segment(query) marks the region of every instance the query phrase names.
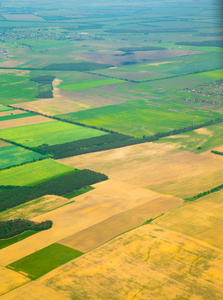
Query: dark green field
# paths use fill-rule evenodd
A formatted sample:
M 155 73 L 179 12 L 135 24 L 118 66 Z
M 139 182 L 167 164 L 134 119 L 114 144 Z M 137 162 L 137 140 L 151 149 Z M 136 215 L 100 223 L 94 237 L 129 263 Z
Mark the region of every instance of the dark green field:
M 32 279 L 36 279 L 40 277 L 54 269 L 83 254 L 83 253 L 68 247 L 62 245 L 57 243 L 55 243 L 30 255 L 19 260 L 7 266 L 9 268 L 14 270 L 18 272 L 24 272 Z

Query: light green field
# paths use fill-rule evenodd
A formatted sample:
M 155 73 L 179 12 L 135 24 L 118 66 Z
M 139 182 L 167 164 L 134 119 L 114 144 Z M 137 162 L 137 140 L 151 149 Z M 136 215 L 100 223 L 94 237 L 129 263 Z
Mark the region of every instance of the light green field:
M 0 112 L 2 112 L 14 110 L 13 108 L 2 105 L 1 107 L 0 105 Z
M 0 164 L 0 169 L 1 169 L 15 165 L 18 165 L 22 163 L 28 162 L 33 160 L 37 160 L 44 157 L 44 155 L 25 149 L 24 148 L 13 145 L 8 145 L 10 146 L 0 147 L 0 155 L 1 159 Z
M 209 77 L 213 79 L 214 80 L 218 80 L 223 79 L 223 69 L 220 69 L 216 70 L 207 72 L 203 72 L 198 74 L 193 75 L 196 76 Z
M 49 122 L 36 124 L 4 129 L 0 130 L 0 137 L 4 139 L 11 140 L 20 144 L 33 147 L 45 144 L 51 145 L 64 143 L 98 136 L 106 134 L 105 132 L 68 123 L 59 121 L 55 121 L 53 122 Z
M 198 153 L 212 149 L 213 147 L 217 147 L 223 145 L 223 134 L 222 136 L 223 128 L 223 123 L 218 123 L 220 124 L 215 124 L 210 126 L 178 135 L 177 135 L 170 137 L 165 137 L 156 142 L 159 143 L 164 143 L 168 142 L 169 143 L 178 145 L 181 150 L 187 150 L 196 153 Z
M 67 166 L 50 159 L 39 161 L 33 163 L 27 164 L 21 166 L 8 169 L 0 171 L 0 185 L 6 185 L 25 186 L 36 183 L 64 174 L 69 173 L 75 170 L 71 167 Z
M 27 76 L 19 76 L 11 75 L 5 74 L 7 75 L 0 75 L 1 97 L 0 103 L 5 105 L 17 103 L 22 102 L 32 101 L 36 100 L 35 97 L 38 93 L 38 89 L 36 83 L 29 80 L 30 78 Z
M 58 87 L 65 90 L 73 91 L 81 89 L 84 89 L 98 87 L 115 84 L 119 83 L 123 83 L 126 81 L 122 80 L 116 79 L 110 78 L 112 79 L 107 79 L 94 81 L 81 83 L 77 83 L 66 85 L 62 85 Z
M 156 105 L 150 105 L 149 101 L 138 100 L 134 101 L 131 101 L 118 105 L 107 106 L 78 112 L 61 115 L 64 118 L 69 120 L 81 122 L 93 126 L 101 127 L 119 132 L 125 134 L 134 135 L 132 136 L 140 137 L 143 135 L 150 135 L 159 132 L 167 132 L 175 129 L 179 129 L 188 126 L 203 123 L 213 118 L 217 118 L 221 115 L 214 112 L 206 111 L 190 110 L 183 106 L 174 104 L 169 102 L 164 103 L 160 106 Z
M 73 249 L 63 245 L 55 243 L 34 253 L 19 260 L 7 266 L 9 268 L 14 270 L 18 272 L 25 272 L 32 279 L 36 279 L 54 269 L 83 254 L 82 252 Z

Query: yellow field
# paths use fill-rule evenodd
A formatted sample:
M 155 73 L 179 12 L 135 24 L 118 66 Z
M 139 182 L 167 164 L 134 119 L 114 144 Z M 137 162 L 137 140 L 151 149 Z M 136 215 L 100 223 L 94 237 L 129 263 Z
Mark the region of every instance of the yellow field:
M 141 225 L 146 221 L 154 218 L 160 215 L 170 209 L 182 203 L 182 200 L 168 196 L 164 196 L 157 199 L 148 202 L 130 210 L 124 212 L 111 217 L 99 223 L 88 228 L 73 235 L 68 237 L 60 242 L 62 244 L 73 248 L 82 252 L 87 252 L 93 249 L 115 237 L 129 230 Z
M 3 121 L 0 122 L 0 129 L 16 127 L 27 125 L 42 123 L 47 122 L 56 121 L 54 120 L 40 115 L 36 115 L 36 116 L 27 117 L 18 119 L 15 119 Z
M 137 207 L 148 202 L 157 199 L 158 201 L 161 196 L 159 193 L 136 187 L 120 182 L 109 180 L 93 185 L 97 188 L 75 198 L 75 202 L 64 206 L 47 213 L 46 213 L 31 219 L 38 222 L 41 222 L 47 220 L 53 220 L 53 227 L 48 230 L 40 232 L 12 245 L 0 250 L 0 265 L 6 265 L 45 247 L 85 229 L 89 227 L 105 220 L 110 217 Z M 154 206 L 158 214 L 154 213 L 154 217 L 159 215 L 161 210 L 163 212 L 182 203 L 182 200 L 179 200 L 172 197 L 166 197 L 167 204 L 165 206 L 162 200 L 160 209 Z
M 76 157 L 71 157 L 59 160 L 65 164 L 79 168 L 87 168 L 104 173 L 111 178 L 137 186 L 151 189 L 164 194 L 168 194 L 180 197 L 188 197 L 210 189 L 218 185 L 222 184 L 223 166 L 223 157 L 218 155 L 214 155 L 207 152 L 200 154 L 196 154 L 186 151 L 177 150 L 173 145 L 146 143 L 127 147 L 83 155 Z
M 59 196 L 50 195 L 46 195 L 46 196 L 33 200 L 10 209 L 5 210 L 7 211 L 0 212 L 0 221 L 5 221 L 11 219 L 19 219 L 17 218 L 26 219 L 31 219 L 40 215 L 58 208 L 71 202 L 72 201 L 71 199 L 67 199 Z
M 55 291 L 61 299 L 72 299 L 79 300 L 84 299 L 111 300 L 142 300 L 155 299 L 159 300 L 170 299 L 205 300 L 210 299 L 217 300 L 223 298 L 223 272 L 222 268 L 223 260 L 223 253 L 203 245 L 198 241 L 171 230 L 167 230 L 155 225 L 146 225 L 129 232 L 90 252 L 58 268 L 32 283 L 26 285 L 13 291 L 1 299 L 44 299 L 49 288 Z M 46 285 L 46 291 L 42 288 Z
M 189 202 L 178 208 L 166 214 L 165 216 L 154 222 L 161 226 L 181 232 L 195 238 L 199 239 L 223 250 L 222 227 L 223 229 L 223 191 L 221 191 L 212 193 L 197 200 L 192 202 Z
M 0 63 L 0 67 L 4 67 L 11 68 L 16 67 L 28 61 L 29 60 L 19 59 L 11 59 Z
M 1 280 L 0 289 L 0 295 L 1 295 L 10 291 L 13 289 L 18 287 L 30 281 L 30 279 L 25 276 L 20 274 L 16 272 L 0 266 L 0 276 Z
M 0 147 L 9 146 L 10 144 L 1 140 L 0 141 Z
M 223 144 L 222 146 L 216 147 L 215 146 L 213 150 L 220 151 L 218 152 L 223 152 Z

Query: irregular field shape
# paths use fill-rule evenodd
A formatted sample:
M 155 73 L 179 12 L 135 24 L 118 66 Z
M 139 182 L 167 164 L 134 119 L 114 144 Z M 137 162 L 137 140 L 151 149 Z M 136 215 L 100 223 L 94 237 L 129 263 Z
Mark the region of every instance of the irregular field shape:
M 65 263 L 83 254 L 82 253 L 66 246 L 59 244 L 55 243 L 30 255 L 19 260 L 7 266 L 8 268 L 27 274 L 28 278 L 35 279 L 43 275 Z
M 181 151 L 177 149 L 172 145 L 165 144 L 145 143 L 143 144 L 129 146 L 122 148 L 103 151 L 96 153 L 85 154 L 80 156 L 65 158 L 58 161 L 77 168 L 88 168 L 106 174 L 109 178 L 122 181 L 136 186 L 149 188 L 164 194 L 170 194 L 179 197 L 188 197 L 208 190 L 222 184 L 223 167 L 222 166 L 222 156 L 211 154 L 206 152 L 198 155 L 187 151 Z
M 64 206 L 36 217 L 32 218 L 33 221 L 40 222 L 47 220 L 52 220 L 53 224 L 52 228 L 48 230 L 40 232 L 4 249 L 0 250 L 0 264 L 7 265 L 49 245 L 72 235 L 89 227 L 107 219 L 108 218 L 115 215 L 137 207 L 141 205 L 164 196 L 152 191 L 135 187 L 131 185 L 111 180 L 109 180 L 93 185 L 94 189 L 85 194 L 75 197 L 75 202 Z M 172 203 L 177 206 L 180 202 L 173 197 L 166 196 L 167 205 L 166 208 Z M 161 213 L 156 209 L 158 215 Z
M 7 295 L 10 300 L 14 296 L 26 295 L 28 290 L 30 292 L 29 296 L 38 295 L 37 298 L 41 298 L 44 294 L 43 285 L 58 292 L 62 299 L 67 297 L 70 299 L 109 299 L 120 300 L 133 298 L 142 300 L 153 299 L 190 299 L 203 300 L 207 299 L 207 295 L 212 299 L 221 299 L 223 296 L 223 272 L 221 267 L 223 262 L 223 257 L 222 252 L 211 248 L 185 235 L 150 224 L 136 229 L 118 237 L 106 244 L 74 260 L 47 274 L 36 281 L 35 287 L 30 283 L 14 291 Z
M 74 169 L 63 164 L 62 164 L 50 159 L 39 161 L 36 162 L 0 171 L 0 185 L 5 185 L 26 186 L 35 183 L 43 181 L 47 179 L 67 173 L 72 172 Z
M 38 160 L 39 158 L 43 158 L 45 156 L 40 154 L 14 145 L 10 145 L 10 146 L 1 147 L 0 150 L 0 155 L 1 159 L 0 164 L 0 168 L 5 168 L 11 166 L 16 165 L 27 162 L 31 162 L 33 159 Z
M 0 122 L 0 129 L 14 128 L 13 129 L 13 131 L 15 127 L 18 127 L 30 125 L 43 123 L 50 122 L 54 122 L 55 120 L 39 115 L 35 115 L 37 116 L 23 118 L 19 119 L 9 120 Z
M 16 272 L 0 266 L 0 275 L 1 279 L 0 294 L 1 295 L 10 291 L 30 281 L 30 279 L 23 275 Z
M 223 128 L 223 123 L 218 123 L 220 124 L 216 124 L 188 132 L 173 136 L 165 137 L 159 140 L 158 143 L 167 143 L 174 144 L 181 149 L 191 151 L 197 153 L 198 153 L 212 149 L 223 144 L 223 138 L 222 134 Z M 201 147 L 201 150 L 196 148 Z
M 52 145 L 60 143 L 64 143 L 77 140 L 85 139 L 90 137 L 94 137 L 106 134 L 106 133 L 101 131 L 76 125 L 63 122 L 59 121 L 52 122 L 46 122 L 46 123 L 30 125 L 17 127 L 18 128 L 0 130 L 0 137 L 6 139 L 11 140 L 24 145 L 33 147 L 34 146 L 38 146 L 44 144 Z
M 1 105 L 0 106 L 0 112 L 11 111 L 13 110 L 13 108 Z
M 76 83 L 67 85 L 60 85 L 59 88 L 71 91 L 82 89 L 90 88 L 95 87 L 97 87 L 109 85 L 120 83 L 124 83 L 126 81 L 117 79 L 110 78 L 112 79 L 106 79 L 94 81 L 80 83 Z

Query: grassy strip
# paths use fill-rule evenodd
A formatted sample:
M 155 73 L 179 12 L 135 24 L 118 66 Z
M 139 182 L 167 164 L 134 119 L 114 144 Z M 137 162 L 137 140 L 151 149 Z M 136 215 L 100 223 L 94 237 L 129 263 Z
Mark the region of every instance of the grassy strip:
M 218 186 L 202 193 L 200 193 L 192 197 L 190 197 L 184 198 L 184 201 L 187 202 L 196 200 L 202 197 L 215 192 L 220 190 L 223 189 L 223 184 L 222 184 Z
M 83 89 L 99 87 L 103 86 L 116 84 L 118 83 L 122 83 L 126 82 L 125 80 L 110 78 L 112 79 L 106 79 L 94 81 L 81 83 L 77 83 L 66 85 L 62 85 L 58 87 L 61 89 L 67 90 L 69 91 L 73 91 Z
M 93 187 L 89 186 L 85 186 L 85 187 L 78 189 L 74 190 L 74 191 L 63 196 L 64 197 L 68 199 L 70 199 L 85 193 L 94 189 Z
M 78 257 L 84 253 L 60 244 L 55 243 L 51 245 L 38 251 L 19 260 L 7 266 L 7 267 L 16 271 L 25 273 L 28 277 L 32 279 L 36 279 L 56 268 Z
M 18 119 L 28 117 L 36 116 L 36 114 L 32 113 L 21 113 L 23 114 L 19 114 L 13 115 L 13 114 L 6 116 L 4 116 L 0 117 L 0 122 L 3 121 L 14 119 Z
M 13 237 L 5 239 L 1 239 L 0 242 L 0 250 L 4 248 L 20 241 L 38 232 L 33 230 L 29 230 L 27 231 L 26 231 Z

